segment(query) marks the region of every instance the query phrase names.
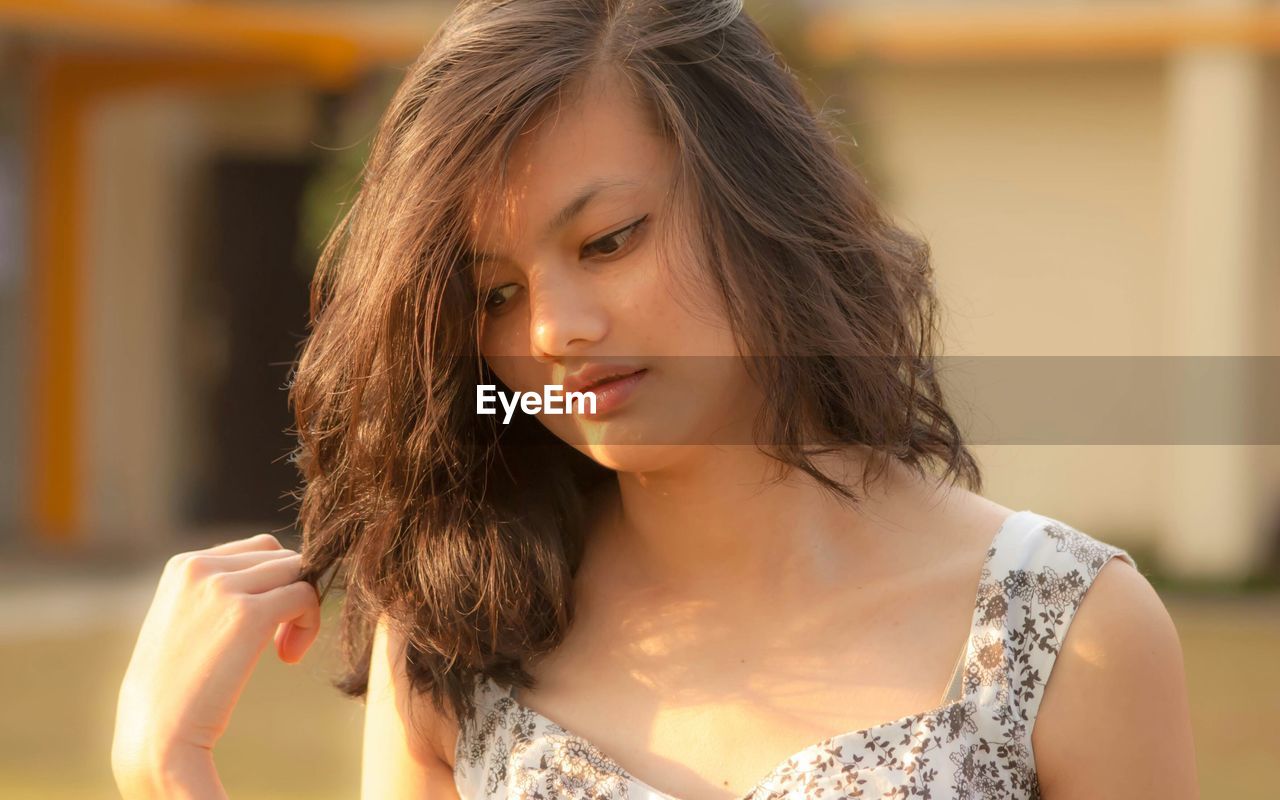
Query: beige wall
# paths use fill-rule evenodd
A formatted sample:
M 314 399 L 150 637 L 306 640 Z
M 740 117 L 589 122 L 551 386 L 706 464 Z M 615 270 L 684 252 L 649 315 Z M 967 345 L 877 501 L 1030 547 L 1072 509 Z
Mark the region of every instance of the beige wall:
M 1233 76 L 1176 75 L 1164 62 L 1126 62 L 857 67 L 849 79 L 847 119 L 877 191 L 901 220 L 931 243 L 943 306 L 947 355 L 1093 355 L 1280 354 L 1274 330 L 1260 323 L 1257 301 L 1274 284 L 1275 260 L 1266 261 L 1260 230 L 1247 222 L 1251 211 L 1266 212 L 1249 179 L 1263 148 L 1223 151 L 1222 147 L 1261 140 L 1261 129 L 1245 110 L 1269 105 Z M 1189 576 L 1214 577 L 1247 572 L 1263 554 L 1269 500 L 1280 480 L 1275 447 L 1114 445 L 1034 446 L 986 445 L 979 447 L 991 497 L 1009 506 L 1040 510 L 1124 546 L 1157 547 L 1164 567 Z M 1213 254 L 1193 262 L 1184 253 L 1216 245 L 1238 247 L 1234 260 Z M 1194 115 L 1217 107 L 1226 119 L 1215 126 Z M 1241 95 L 1226 105 L 1216 99 L 1225 86 Z M 1194 140 L 1205 130 L 1219 130 L 1222 141 Z M 1276 94 L 1274 72 L 1265 89 L 1273 107 Z

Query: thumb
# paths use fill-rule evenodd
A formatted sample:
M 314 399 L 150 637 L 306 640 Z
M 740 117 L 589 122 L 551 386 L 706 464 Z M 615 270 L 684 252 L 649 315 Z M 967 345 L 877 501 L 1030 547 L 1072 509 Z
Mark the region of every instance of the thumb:
M 317 638 L 319 630 L 318 626 L 304 627 L 297 624 L 298 620 L 292 620 L 281 624 L 278 628 L 275 639 L 278 656 L 284 663 L 293 664 L 300 662 Z
M 267 610 L 276 620 L 284 620 L 276 625 L 275 641 L 278 655 L 282 661 L 292 664 L 298 662 L 318 636 L 321 620 L 321 611 L 315 587 L 304 581 L 296 581 L 262 594 L 268 602 Z

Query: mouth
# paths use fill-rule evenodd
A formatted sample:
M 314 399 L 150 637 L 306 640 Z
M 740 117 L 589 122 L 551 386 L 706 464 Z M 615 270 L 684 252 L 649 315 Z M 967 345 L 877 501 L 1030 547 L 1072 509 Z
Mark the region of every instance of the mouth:
M 606 388 L 611 385 L 632 377 L 647 373 L 647 368 L 633 368 L 621 367 L 605 375 L 585 380 L 570 377 L 565 380 L 563 386 L 565 392 L 577 392 L 598 391 Z
M 627 405 L 649 371 L 644 368 L 608 377 L 590 384 L 586 390 L 595 398 L 594 405 L 583 413 L 586 418 L 597 420 L 611 416 Z
M 645 369 L 639 369 L 626 372 L 621 372 L 596 381 L 584 387 L 583 391 L 593 391 L 605 388 L 610 385 L 618 382 L 627 378 L 648 371 Z

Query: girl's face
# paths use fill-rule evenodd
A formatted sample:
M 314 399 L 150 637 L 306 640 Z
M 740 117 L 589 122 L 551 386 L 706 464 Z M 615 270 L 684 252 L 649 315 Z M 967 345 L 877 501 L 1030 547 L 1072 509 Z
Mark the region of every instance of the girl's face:
M 673 222 L 661 213 L 675 161 L 666 141 L 652 131 L 627 82 L 609 76 L 589 84 L 574 103 L 555 109 L 519 141 L 509 164 L 510 183 L 503 198 L 509 214 L 479 213 L 472 218 L 474 243 L 483 254 L 474 267 L 483 307 L 479 347 L 492 371 L 511 391 L 542 393 L 544 384 L 565 385 L 569 389 L 607 373 L 638 373 L 634 377 L 596 386 L 597 414 L 538 414 L 539 420 L 556 435 L 610 469 L 639 472 L 661 469 L 688 451 L 678 446 L 744 439 L 757 409 L 758 394 L 746 373 L 719 299 L 694 251 L 683 238 L 669 254 L 671 272 L 659 265 L 659 232 Z M 495 403 L 501 425 L 502 403 Z

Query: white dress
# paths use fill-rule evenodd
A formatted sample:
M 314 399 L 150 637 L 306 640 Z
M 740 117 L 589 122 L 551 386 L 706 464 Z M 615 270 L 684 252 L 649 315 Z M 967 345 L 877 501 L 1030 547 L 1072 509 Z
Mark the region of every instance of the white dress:
M 1097 540 L 1052 518 L 1024 509 L 1009 516 L 994 537 L 981 572 L 967 644 L 947 698 L 938 707 L 817 742 L 788 757 L 742 796 L 741 800 L 820 798 L 981 798 L 987 800 L 1040 797 L 1031 737 L 1043 691 L 1075 612 L 1092 581 L 1113 556 L 1137 565 L 1126 551 Z M 511 691 L 486 677 L 476 681 L 476 713 L 460 727 L 454 771 L 455 784 L 462 799 L 677 800 L 634 777 L 594 745 L 517 701 Z

